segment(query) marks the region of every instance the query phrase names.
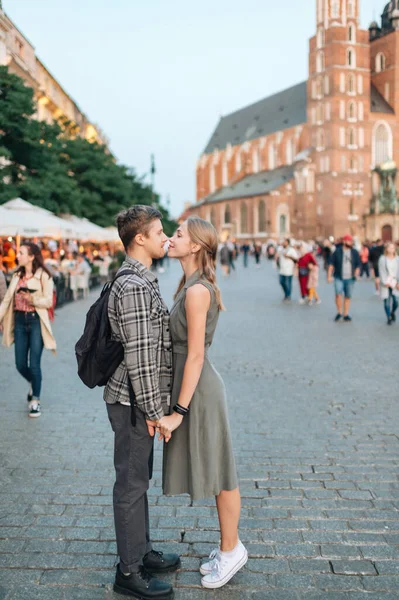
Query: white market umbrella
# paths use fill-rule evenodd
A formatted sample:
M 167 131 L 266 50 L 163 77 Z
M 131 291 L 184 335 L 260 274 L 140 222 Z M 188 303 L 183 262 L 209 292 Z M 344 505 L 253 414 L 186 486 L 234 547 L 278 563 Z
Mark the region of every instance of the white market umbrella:
M 0 235 L 7 236 L 14 236 L 19 235 L 25 237 L 50 237 L 58 239 L 63 238 L 71 238 L 75 237 L 75 232 L 73 226 L 69 222 L 59 218 L 49 211 L 45 209 L 38 207 L 24 200 L 18 198 L 1 205 L 0 222 Z

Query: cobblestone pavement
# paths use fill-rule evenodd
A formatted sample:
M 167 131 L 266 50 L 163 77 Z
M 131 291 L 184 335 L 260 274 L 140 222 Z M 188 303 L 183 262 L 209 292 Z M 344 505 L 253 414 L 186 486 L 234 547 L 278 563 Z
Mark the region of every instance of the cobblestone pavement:
M 240 534 L 251 555 L 246 568 L 224 589 L 211 593 L 200 589 L 199 562 L 218 542 L 216 511 L 212 499 L 190 505 L 187 497 L 166 498 L 161 495 L 161 445 L 157 446 L 155 475 L 150 492 L 152 535 L 156 548 L 180 552 L 183 569 L 170 577 L 176 588 L 176 600 L 294 600 L 399 599 L 399 414 L 396 369 L 399 327 L 386 327 L 381 300 L 373 295 L 373 284 L 364 281 L 356 285 L 352 324 L 334 324 L 333 288 L 321 283 L 322 306 L 283 305 L 274 269 L 265 262 L 258 271 L 254 265 L 221 282 L 228 311 L 222 315 L 212 353 L 214 363 L 226 381 L 243 502 Z M 0 349 L 0 470 L 0 599 L 5 600 L 117 600 L 112 587 L 116 555 L 112 511 L 112 436 L 99 390 L 89 391 L 77 380 L 73 346 L 82 329 L 85 313 L 93 298 L 58 310 L 55 327 L 60 350 L 56 359 L 46 352 L 42 418 L 35 420 L 27 418 L 24 382 L 15 374 L 12 351 Z M 166 298 L 170 301 L 179 273 L 177 266 L 160 277 Z

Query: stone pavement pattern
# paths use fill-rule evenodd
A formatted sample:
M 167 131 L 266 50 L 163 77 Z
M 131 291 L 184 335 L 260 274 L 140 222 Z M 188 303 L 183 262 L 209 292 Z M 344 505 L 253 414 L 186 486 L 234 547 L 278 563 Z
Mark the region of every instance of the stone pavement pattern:
M 242 496 L 241 536 L 251 555 L 246 568 L 221 590 L 210 593 L 200 588 L 199 562 L 219 541 L 218 526 L 213 498 L 190 506 L 188 497 L 163 498 L 161 491 L 161 446 L 157 444 L 155 473 L 150 493 L 152 536 L 156 548 L 180 552 L 183 570 L 168 577 L 176 587 L 176 600 L 296 600 L 399 599 L 399 414 L 396 379 L 399 326 L 386 328 L 381 300 L 373 296 L 372 283 L 359 283 L 356 289 L 352 324 L 334 324 L 333 289 L 321 284 L 322 306 L 284 306 L 272 265 L 263 263 L 261 270 L 239 268 L 237 274 L 221 284 L 228 311 L 222 315 L 212 353 L 213 361 L 226 383 Z M 27 418 L 24 383 L 14 370 L 13 351 L 0 349 L 0 472 L 0 600 L 117 600 L 112 587 L 116 555 L 112 511 L 112 437 L 100 391 L 85 389 L 77 379 L 73 346 L 83 327 L 84 315 L 92 299 L 58 310 L 55 327 L 59 348 L 57 359 L 46 353 L 44 363 L 43 416 L 38 420 Z M 160 278 L 168 302 L 180 273 L 176 264 Z

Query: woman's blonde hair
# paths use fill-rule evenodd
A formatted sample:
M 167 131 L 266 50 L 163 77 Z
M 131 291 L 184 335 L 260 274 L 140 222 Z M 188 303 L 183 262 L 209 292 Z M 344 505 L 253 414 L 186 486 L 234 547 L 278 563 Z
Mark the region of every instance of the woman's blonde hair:
M 388 249 L 391 244 L 394 248 L 395 252 L 396 255 L 396 246 L 394 242 L 390 241 L 388 242 L 386 242 L 384 249 L 384 255 L 387 255 Z
M 186 221 L 187 229 L 191 242 L 200 246 L 200 249 L 197 254 L 198 267 L 201 277 L 205 278 L 211 285 L 215 293 L 217 303 L 220 310 L 225 310 L 222 302 L 220 290 L 216 281 L 216 271 L 218 244 L 218 238 L 216 230 L 213 225 L 209 222 L 196 216 L 190 216 Z M 186 282 L 186 277 L 183 275 L 174 297 L 182 290 Z

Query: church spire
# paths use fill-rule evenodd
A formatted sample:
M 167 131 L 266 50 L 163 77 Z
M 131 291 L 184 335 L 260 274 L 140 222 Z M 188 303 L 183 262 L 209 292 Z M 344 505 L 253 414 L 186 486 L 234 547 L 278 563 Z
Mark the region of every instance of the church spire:
M 357 25 L 359 21 L 359 0 L 316 0 L 317 26 L 327 28 L 335 26 L 346 26 L 350 22 L 355 22 Z

